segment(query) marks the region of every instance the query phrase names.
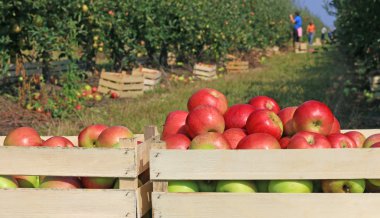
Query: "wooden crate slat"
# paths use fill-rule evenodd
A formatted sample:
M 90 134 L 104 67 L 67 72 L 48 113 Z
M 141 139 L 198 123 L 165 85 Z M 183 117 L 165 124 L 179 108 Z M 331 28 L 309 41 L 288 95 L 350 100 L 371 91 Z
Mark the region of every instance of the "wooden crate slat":
M 65 176 L 87 176 L 110 177 L 133 177 L 137 176 L 135 163 L 134 162 L 134 152 L 129 149 L 122 149 L 106 148 L 102 149 L 98 148 L 91 148 L 87 149 L 83 148 L 60 148 L 38 147 L 0 146 L 0 175 L 42 175 Z
M 195 70 L 194 70 L 193 74 L 197 75 L 197 76 L 212 77 L 216 76 L 216 72 L 206 72 Z
M 116 93 L 121 97 L 137 97 L 143 94 L 143 90 L 135 91 L 118 91 L 114 89 L 109 88 L 101 86 L 98 87 L 98 92 L 105 94 L 108 94 L 110 90 L 111 91 L 112 91 Z
M 156 85 L 160 83 L 160 79 L 144 79 L 144 85 L 148 85 L 152 86 Z
M 218 150 L 208 151 L 198 151 L 194 150 L 184 151 L 175 151 L 153 150 L 151 158 L 151 171 L 152 179 L 157 180 L 170 180 L 174 179 L 185 180 L 191 179 L 198 180 L 209 180 L 232 179 L 244 180 L 263 179 L 330 179 L 334 178 L 339 179 L 380 178 L 380 149 L 300 149 L 278 150 L 234 150 L 224 151 Z M 355 163 L 355 167 L 346 167 Z
M 227 65 L 227 66 L 232 67 L 243 67 L 243 66 L 247 67 L 249 66 L 249 62 L 247 61 L 230 61 L 232 62 L 228 62 Z
M 120 91 L 137 90 L 141 90 L 141 86 L 142 88 L 143 84 L 133 84 L 135 83 L 127 84 L 117 83 L 101 79 L 99 81 L 99 85 L 102 86 L 110 88 L 116 90 Z
M 230 61 L 232 62 L 228 62 L 226 68 L 228 73 L 243 73 L 248 71 L 249 69 L 249 62 L 245 61 Z
M 8 190 L 0 189 L 0 217 L 20 217 L 29 218 L 52 217 L 65 218 L 69 217 L 82 218 L 125 217 L 136 217 L 136 203 L 135 201 L 136 197 L 134 191 L 120 190 L 97 190 L 75 189 L 68 190 L 50 189 L 20 189 Z
M 122 98 L 127 97 L 137 97 L 143 95 L 144 93 L 143 89 L 139 91 L 131 91 L 123 92 L 119 92 L 119 96 Z
M 211 72 L 216 71 L 216 65 L 207 65 L 201 64 L 197 64 L 194 66 L 194 70 L 202 71 Z
M 154 213 L 154 217 L 177 218 L 205 218 L 216 217 L 220 218 L 243 217 L 274 218 L 284 217 L 301 218 L 336 218 L 340 217 L 351 218 L 365 217 L 366 218 L 375 218 L 379 217 L 378 210 L 378 206 L 380 203 L 380 194 L 350 194 L 328 193 L 298 194 L 253 193 L 252 194 L 246 193 L 158 193 L 152 193 Z

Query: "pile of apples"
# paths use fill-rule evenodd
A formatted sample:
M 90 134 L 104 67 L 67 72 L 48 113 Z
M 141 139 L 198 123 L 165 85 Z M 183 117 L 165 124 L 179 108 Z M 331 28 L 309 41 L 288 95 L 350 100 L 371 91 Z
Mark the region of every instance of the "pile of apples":
M 188 111 L 172 111 L 167 115 L 162 134 L 162 138 L 166 143 L 167 149 L 296 149 L 371 148 L 380 147 L 380 134 L 375 134 L 367 138 L 361 133 L 357 131 L 352 131 L 345 133 L 341 133 L 340 124 L 328 106 L 321 102 L 314 100 L 306 101 L 300 105 L 281 109 L 275 100 L 266 96 L 255 96 L 246 104 L 237 104 L 229 107 L 226 97 L 219 91 L 208 88 L 199 90 L 190 97 L 187 104 Z M 317 181 L 305 180 L 242 181 L 169 181 L 168 192 L 210 192 L 214 191 L 221 192 L 264 192 L 287 193 L 332 192 L 349 192 L 380 191 L 380 180 L 367 180 L 363 179 L 341 180 L 337 179 Z
M 72 189 L 78 188 L 101 189 L 119 188 L 118 182 L 116 178 L 90 177 L 68 177 L 46 176 L 37 176 L 24 175 L 20 176 L 0 176 L 0 188 L 49 188 Z M 109 127 L 101 124 L 97 124 L 86 127 L 82 130 L 78 136 L 78 147 L 93 148 L 97 147 L 102 148 L 116 148 L 120 147 L 120 138 L 133 138 L 134 136 L 132 132 L 126 127 L 122 126 L 113 126 Z M 20 127 L 9 132 L 4 141 L 4 146 L 35 146 L 40 147 L 44 146 L 51 147 L 76 147 L 73 142 L 66 138 L 61 136 L 54 136 L 46 140 L 42 140 L 42 139 L 36 130 L 30 127 Z

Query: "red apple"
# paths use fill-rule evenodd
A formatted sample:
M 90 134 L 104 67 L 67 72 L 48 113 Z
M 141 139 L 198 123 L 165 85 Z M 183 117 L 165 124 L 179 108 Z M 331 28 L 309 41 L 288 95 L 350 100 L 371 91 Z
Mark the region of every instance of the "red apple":
M 56 136 L 52 137 L 42 143 L 41 146 L 58 147 L 74 147 L 74 145 L 71 141 L 64 137 L 59 136 Z
M 0 189 L 4 189 L 17 188 L 19 187 L 17 181 L 11 176 L 0 176 Z
M 380 146 L 380 142 L 376 142 L 378 143 L 374 143 L 370 148 L 379 148 Z
M 314 149 L 331 148 L 331 144 L 330 143 L 326 137 L 322 135 L 317 133 L 309 132 L 301 131 L 303 132 L 299 132 L 292 137 L 287 147 L 287 149 Z
M 247 136 L 247 134 L 246 130 L 238 128 L 233 128 L 226 130 L 223 134 L 223 135 L 228 142 L 229 142 L 231 149 L 236 149 L 237 146 L 240 141 Z
M 6 137 L 4 141 L 4 146 L 40 146 L 42 142 L 42 140 L 40 136 L 36 130 L 32 128 L 28 127 L 21 127 L 11 131 Z
M 288 107 L 284 108 L 277 114 L 278 116 L 281 120 L 282 121 L 284 130 L 283 133 L 286 136 L 291 136 L 295 134 L 296 132 L 293 122 L 293 117 L 294 113 L 297 108 L 298 107 L 294 106 L 292 107 Z
M 97 87 L 92 87 L 91 91 L 93 92 L 91 93 L 96 93 L 97 91 Z
M 289 137 L 284 137 L 280 139 L 279 142 L 282 149 L 287 149 L 289 142 L 290 144 L 291 138 Z
M 339 122 L 338 120 L 334 115 L 334 119 L 330 133 L 331 134 L 337 133 L 341 133 L 341 127 Z
M 339 133 L 335 133 L 335 134 L 328 135 L 327 138 L 328 139 L 330 143 L 332 148 L 355 148 L 357 147 L 354 141 L 349 137 L 343 134 Z
M 313 100 L 305 102 L 298 107 L 294 113 L 293 118 L 294 124 L 296 131 L 305 131 L 318 133 L 324 135 L 328 135 L 332 129 L 332 125 L 334 121 L 334 116 L 328 106 L 321 102 Z
M 162 136 L 162 140 L 165 140 L 166 137 L 170 135 L 177 134 L 182 134 L 186 135 L 187 134 L 186 127 L 186 119 L 189 113 L 185 111 L 177 110 L 178 111 L 174 111 L 170 112 L 166 118 L 165 123 L 163 129 Z
M 188 137 L 182 134 L 175 134 L 173 135 L 167 136 L 164 141 L 165 141 L 167 150 L 168 149 L 180 149 L 185 150 L 189 148 L 190 146 L 191 141 L 190 140 Z
M 119 148 L 120 146 L 120 139 L 125 138 L 126 138 L 130 139 L 134 137 L 133 133 L 126 127 L 122 126 L 112 126 L 102 131 L 96 141 L 96 147 L 102 147 Z
M 78 136 L 78 143 L 79 147 L 95 147 L 95 143 L 102 131 L 108 128 L 108 126 L 101 124 L 94 124 L 96 125 L 91 125 L 87 127 L 82 130 L 81 131 Z
M 207 149 L 205 150 L 214 149 L 230 149 L 230 146 L 228 142 L 221 133 L 209 132 L 197 136 L 193 139 L 190 145 L 190 149 Z
M 82 183 L 84 188 L 91 189 L 112 189 L 116 180 L 116 178 L 96 177 L 82 177 L 81 180 Z
M 195 136 L 209 132 L 214 132 L 223 133 L 223 132 L 225 128 L 225 124 L 223 116 L 216 108 L 206 105 L 201 105 L 190 112 L 186 120 L 186 124 L 188 127 L 189 133 L 192 138 L 196 137 Z
M 280 145 L 277 139 L 271 135 L 266 133 L 255 133 L 247 136 L 241 140 L 236 148 L 237 149 L 281 149 Z
M 368 148 L 372 146 L 374 144 L 380 142 L 380 133 L 376 134 L 374 134 L 368 137 L 365 141 L 363 145 L 363 148 Z
M 257 133 L 267 133 L 275 137 L 276 139 L 280 139 L 282 135 L 283 131 L 283 127 L 281 119 L 277 116 L 275 112 L 267 110 L 260 110 L 262 109 L 252 112 L 247 121 L 246 127 L 248 134 Z
M 366 139 L 366 137 L 361 133 L 357 131 L 350 131 L 343 134 L 345 135 L 352 139 L 355 143 L 358 148 L 362 148 L 364 143 Z
M 260 109 L 264 109 L 272 111 L 277 114 L 280 110 L 280 108 L 277 102 L 273 99 L 267 96 L 257 96 L 250 99 L 249 104 L 253 106 L 256 110 Z
M 119 98 L 119 94 L 115 92 L 112 92 L 111 91 L 110 96 L 112 99 L 115 99 Z
M 72 189 L 81 188 L 82 186 L 80 180 L 76 177 L 63 177 L 49 176 L 45 176 L 47 177 L 42 177 L 42 180 L 40 177 L 41 183 L 39 187 L 40 188 L 51 188 L 68 189 Z
M 214 107 L 222 114 L 223 114 L 227 111 L 228 105 L 226 97 L 220 92 L 214 89 L 208 88 L 203 88 L 194 93 L 189 99 L 187 105 L 189 112 L 190 112 L 200 105 L 208 105 Z
M 255 109 L 252 105 L 246 104 L 237 104 L 232 106 L 231 106 L 224 115 L 226 129 L 233 128 L 245 128 L 247 120 L 249 116 Z

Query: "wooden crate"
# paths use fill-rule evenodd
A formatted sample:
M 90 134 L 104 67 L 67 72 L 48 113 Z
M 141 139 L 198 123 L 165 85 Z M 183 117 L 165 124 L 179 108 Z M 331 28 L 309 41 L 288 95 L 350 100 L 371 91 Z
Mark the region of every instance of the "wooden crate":
M 226 68 L 227 69 L 227 73 L 244 73 L 248 72 L 249 68 L 249 62 L 245 61 L 241 61 L 237 60 L 235 61 L 231 61 L 227 63 Z
M 194 65 L 193 73 L 195 76 L 196 77 L 202 80 L 210 80 L 217 79 L 216 66 L 217 65 L 213 65 L 207 64 L 199 63 Z
M 152 90 L 161 82 L 161 78 L 162 74 L 161 72 L 157 70 L 139 67 L 140 68 L 137 68 L 133 69 L 132 74 L 134 76 L 143 76 L 144 78 L 144 91 Z
M 308 149 L 270 150 L 175 150 L 151 149 L 150 170 L 151 179 L 155 185 L 152 195 L 153 211 L 154 217 L 171 218 L 207 218 L 211 217 L 226 218 L 234 217 L 287 218 L 333 218 L 342 217 L 355 218 L 359 217 L 378 218 L 378 205 L 380 205 L 380 193 L 348 194 L 326 193 L 295 194 L 263 193 L 167 193 L 167 181 L 172 180 L 267 180 L 290 179 L 346 179 L 369 178 L 380 178 L 380 149 Z M 380 129 L 376 130 L 359 130 L 367 136 L 376 133 L 380 133 Z M 158 147 L 164 145 L 158 143 Z
M 374 92 L 375 98 L 380 98 L 380 75 L 373 75 L 375 76 L 371 76 L 369 79 L 371 91 Z
M 61 176 L 94 177 L 119 177 L 119 189 L 4 189 L 0 189 L 0 217 L 26 217 L 30 218 L 51 217 L 99 218 L 108 217 L 126 217 L 141 218 L 151 210 L 151 194 L 153 186 L 147 177 L 139 187 L 138 177 L 149 173 L 149 153 L 151 141 L 157 140 L 159 136 L 153 137 L 157 132 L 156 127 L 147 127 L 145 135 L 137 134 L 134 139 L 122 139 L 122 148 L 84 148 L 32 147 L 0 146 L 0 175 L 38 175 Z M 77 143 L 77 137 L 69 136 L 73 143 Z M 0 137 L 0 144 L 3 145 L 4 137 Z M 137 141 L 146 141 L 139 145 Z
M 298 43 L 297 47 L 296 48 L 295 53 L 307 53 L 308 48 L 308 44 L 306 43 Z
M 120 73 L 115 73 L 102 71 L 100 79 L 99 82 L 98 90 L 100 93 L 107 94 L 111 91 L 116 92 L 119 96 L 120 97 L 137 97 L 143 94 L 144 86 L 144 77 L 140 75 L 138 76 L 127 75 L 126 72 Z
M 16 75 L 16 66 L 13 64 L 11 64 L 7 72 L 0 73 L 0 85 L 11 83 L 18 81 L 18 77 L 22 74 L 19 71 Z M 40 63 L 34 63 L 30 62 L 32 63 L 26 63 L 23 65 L 27 76 L 31 76 L 37 74 L 42 74 L 42 67 Z

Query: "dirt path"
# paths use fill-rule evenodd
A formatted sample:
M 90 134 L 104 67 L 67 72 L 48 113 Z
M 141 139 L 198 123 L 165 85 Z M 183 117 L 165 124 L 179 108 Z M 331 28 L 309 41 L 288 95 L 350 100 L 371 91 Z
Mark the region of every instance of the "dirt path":
M 42 124 L 40 123 L 47 123 L 52 119 L 43 114 L 37 113 L 24 109 L 20 107 L 15 103 L 6 98 L 7 97 L 0 96 L 0 135 L 5 135 L 11 130 L 18 127 L 25 126 L 30 126 L 32 127 L 37 126 Z

